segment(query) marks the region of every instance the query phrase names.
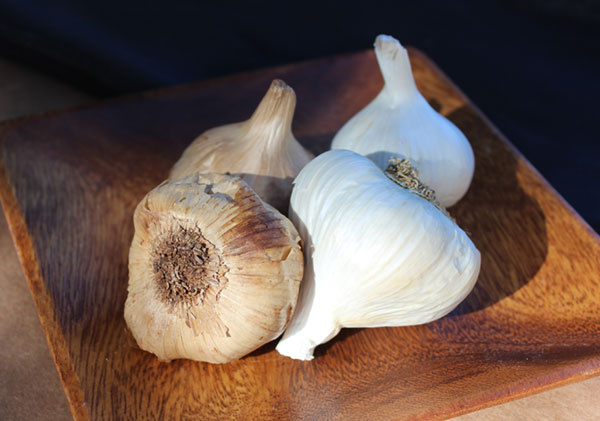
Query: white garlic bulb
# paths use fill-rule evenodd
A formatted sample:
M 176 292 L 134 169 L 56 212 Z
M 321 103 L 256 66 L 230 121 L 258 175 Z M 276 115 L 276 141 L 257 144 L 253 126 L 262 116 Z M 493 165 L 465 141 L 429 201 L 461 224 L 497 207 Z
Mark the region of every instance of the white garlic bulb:
M 140 348 L 155 354 L 162 360 L 185 358 L 221 364 L 239 358 L 280 335 L 287 325 L 296 303 L 303 270 L 303 259 L 299 235 L 289 220 L 259 198 L 246 183 L 238 177 L 214 174 L 195 174 L 181 180 L 163 183 L 148 193 L 136 208 L 134 216 L 135 232 L 129 255 L 129 283 L 124 315 L 127 324 Z
M 293 179 L 304 165 L 314 157 L 294 137 L 291 128 L 296 102 L 296 96 L 292 88 L 280 80 L 273 80 L 266 94 L 249 120 L 217 127 L 206 131 L 193 141 L 172 168 L 169 179 L 176 180 L 197 172 L 202 173 L 230 173 L 240 176 L 260 197 L 283 213 L 287 213 Z
M 381 169 L 385 169 L 390 158 L 408 158 L 414 167 L 418 169 L 421 181 L 435 190 L 439 202 L 445 207 L 453 205 L 464 196 L 472 180 L 474 169 L 474 157 L 470 144 L 462 132 L 452 123 L 433 109 L 418 90 L 414 81 L 407 52 L 395 38 L 380 34 L 375 41 L 375 52 L 385 83 L 384 87 L 375 99 L 345 124 L 338 132 L 332 142 L 332 149 L 349 149 L 366 156 L 373 160 Z
M 369 159 L 348 150 L 333 150 L 318 156 L 302 170 L 294 182 L 290 208 L 290 216 L 304 241 L 305 270 L 296 311 L 276 349 L 282 354 L 293 358 L 307 360 L 312 359 L 314 348 L 335 336 L 342 327 L 406 326 L 426 323 L 444 316 L 456 307 L 473 288 L 480 270 L 480 254 L 467 235 L 435 204 L 422 197 L 432 195 L 414 176 L 413 169 L 405 173 L 414 191 L 400 187 L 383 172 Z

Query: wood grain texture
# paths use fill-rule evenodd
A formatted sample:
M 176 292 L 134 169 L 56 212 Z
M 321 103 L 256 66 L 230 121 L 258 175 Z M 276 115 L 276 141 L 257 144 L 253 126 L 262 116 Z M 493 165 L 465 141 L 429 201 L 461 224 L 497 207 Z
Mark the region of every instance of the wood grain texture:
M 294 125 L 295 136 L 315 154 L 326 150 L 336 130 L 376 95 L 382 84 L 374 56 L 370 52 L 276 68 L 195 85 L 166 90 L 4 125 L 0 133 L 2 159 L 1 198 L 48 340 L 76 419 L 248 419 L 267 418 L 340 419 L 442 419 L 600 374 L 600 256 L 600 242 L 597 236 L 460 92 L 421 53 L 410 50 L 417 84 L 428 100 L 465 132 L 475 150 L 476 168 L 473 184 L 464 200 L 450 210 L 482 252 L 482 272 L 475 290 L 451 315 L 430 324 L 403 328 L 347 329 L 331 342 L 318 348 L 314 362 L 293 361 L 275 353 L 273 343 L 234 363 L 219 366 L 180 360 L 167 364 L 136 348 L 122 320 L 127 283 L 127 254 L 133 231 L 131 218 L 135 206 L 145 193 L 161 181 L 187 144 L 199 133 L 211 127 L 248 118 L 273 78 L 281 78 L 295 88 L 299 100 Z

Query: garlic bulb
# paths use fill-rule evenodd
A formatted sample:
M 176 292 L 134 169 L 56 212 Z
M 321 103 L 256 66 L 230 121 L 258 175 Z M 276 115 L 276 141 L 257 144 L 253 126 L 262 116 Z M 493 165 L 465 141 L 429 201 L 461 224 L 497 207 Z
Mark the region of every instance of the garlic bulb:
M 148 193 L 136 208 L 134 216 L 135 232 L 129 255 L 129 284 L 124 317 L 140 348 L 155 354 L 162 360 L 184 358 L 215 363 L 224 363 L 241 357 L 281 334 L 288 322 L 295 306 L 303 270 L 303 259 L 299 235 L 289 220 L 263 201 L 238 177 L 214 174 L 195 174 L 179 181 L 163 183 Z
M 172 168 L 169 179 L 176 180 L 197 172 L 204 173 L 230 173 L 241 176 L 256 192 L 261 198 L 282 212 L 287 213 L 293 178 L 297 175 L 301 168 L 312 159 L 313 155 L 302 147 L 292 134 L 291 127 L 296 101 L 296 97 L 293 89 L 280 80 L 274 80 L 266 94 L 249 120 L 210 129 L 195 139 Z
M 469 142 L 460 130 L 448 120 L 433 109 L 419 92 L 414 81 L 407 52 L 395 38 L 380 34 L 375 41 L 375 52 L 385 83 L 384 87 L 377 97 L 343 126 L 333 139 L 332 149 L 349 149 L 366 156 L 373 160 L 381 169 L 385 169 L 390 158 L 408 158 L 418 170 L 422 181 L 435 190 L 439 201 L 445 207 L 451 206 L 464 196 L 471 182 L 474 170 L 474 156 Z
M 432 192 L 416 179 L 416 172 L 401 160 L 393 181 L 369 159 L 348 150 L 333 150 L 318 156 L 301 171 L 294 183 L 290 207 L 291 220 L 298 228 L 305 245 L 305 273 L 296 310 L 288 328 L 276 348 L 282 355 L 305 360 L 313 359 L 313 348 L 335 336 L 342 327 L 370 327 L 415 325 L 429 322 L 448 314 L 466 297 L 475 284 L 480 269 L 480 254 L 468 237 L 454 222 L 437 207 Z

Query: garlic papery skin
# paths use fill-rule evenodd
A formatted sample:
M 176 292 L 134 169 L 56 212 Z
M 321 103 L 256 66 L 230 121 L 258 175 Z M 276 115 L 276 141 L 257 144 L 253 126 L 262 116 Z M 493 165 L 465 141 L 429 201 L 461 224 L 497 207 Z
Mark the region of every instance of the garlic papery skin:
M 242 177 L 262 199 L 286 214 L 293 180 L 304 165 L 314 157 L 294 137 L 292 131 L 292 123 L 296 102 L 296 96 L 292 88 L 280 80 L 273 80 L 266 94 L 249 120 L 218 127 L 206 131 L 193 141 L 172 168 L 169 179 L 176 180 L 197 172 L 204 173 L 230 173 Z
M 124 315 L 128 326 L 141 349 L 154 353 L 161 361 L 183 358 L 222 364 L 237 359 L 279 336 L 287 325 L 295 306 L 303 270 L 303 260 L 300 237 L 290 221 L 265 202 L 240 178 L 228 175 L 209 174 L 203 175 L 195 174 L 181 180 L 163 183 L 148 193 L 136 208 L 134 216 L 135 232 L 129 255 L 129 283 Z
M 386 35 L 378 35 L 375 44 L 375 52 L 385 83 L 384 87 L 375 99 L 347 122 L 337 133 L 332 142 L 331 149 L 348 149 L 371 158 L 381 169 L 385 169 L 390 158 L 408 158 L 418 170 L 422 182 L 426 184 L 436 191 L 439 202 L 445 207 L 453 205 L 465 195 L 472 180 L 474 169 L 474 155 L 468 140 L 456 126 L 433 109 L 417 89 L 412 73 L 407 52 L 396 39 Z
M 478 277 L 480 266 L 480 253 L 462 229 L 432 203 L 391 180 L 368 158 L 346 150 L 331 150 L 317 157 L 303 169 L 295 180 L 290 205 L 290 216 L 303 238 L 305 254 L 305 272 L 296 311 L 276 349 L 282 354 L 296 359 L 311 360 L 316 346 L 334 337 L 342 327 L 367 327 L 416 325 L 436 320 L 453 310 L 471 291 Z

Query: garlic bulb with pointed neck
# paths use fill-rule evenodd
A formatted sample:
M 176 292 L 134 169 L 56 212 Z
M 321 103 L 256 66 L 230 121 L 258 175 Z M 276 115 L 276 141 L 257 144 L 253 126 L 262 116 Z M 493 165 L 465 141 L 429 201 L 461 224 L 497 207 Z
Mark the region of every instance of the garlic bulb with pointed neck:
M 395 38 L 380 34 L 375 41 L 375 52 L 385 83 L 383 88 L 376 98 L 343 126 L 334 137 L 331 149 L 349 149 L 366 156 L 373 160 L 381 169 L 385 169 L 390 158 L 408 158 L 418 170 L 422 181 L 436 191 L 438 201 L 445 207 L 453 205 L 464 196 L 472 180 L 474 169 L 474 157 L 470 144 L 462 132 L 452 123 L 433 109 L 418 90 L 414 81 L 407 52 Z
M 129 283 L 124 315 L 127 324 L 141 349 L 154 353 L 161 360 L 184 358 L 215 363 L 224 363 L 241 357 L 280 335 L 287 324 L 295 306 L 303 270 L 303 258 L 298 233 L 289 220 L 259 198 L 245 182 L 235 176 L 212 174 L 195 174 L 179 181 L 163 183 L 148 193 L 136 208 L 134 216 L 135 232 L 129 255 Z
M 217 127 L 206 131 L 193 141 L 172 168 L 169 179 L 176 180 L 197 172 L 204 173 L 230 173 L 240 176 L 264 200 L 282 212 L 287 213 L 292 181 L 303 166 L 313 158 L 312 154 L 303 148 L 293 135 L 291 128 L 296 102 L 296 97 L 292 88 L 280 80 L 273 80 L 266 94 L 249 120 Z
M 333 338 L 342 327 L 370 327 L 415 325 L 433 321 L 452 311 L 471 291 L 479 274 L 480 254 L 469 238 L 435 201 L 433 192 L 416 179 L 416 171 L 405 161 L 401 161 L 392 180 L 367 158 L 347 150 L 333 150 L 318 156 L 301 171 L 294 183 L 290 207 L 290 219 L 297 226 L 304 243 L 305 270 L 296 310 L 288 327 L 276 348 L 282 354 L 296 359 L 311 360 L 316 346 Z M 397 185 L 409 186 L 412 190 Z

